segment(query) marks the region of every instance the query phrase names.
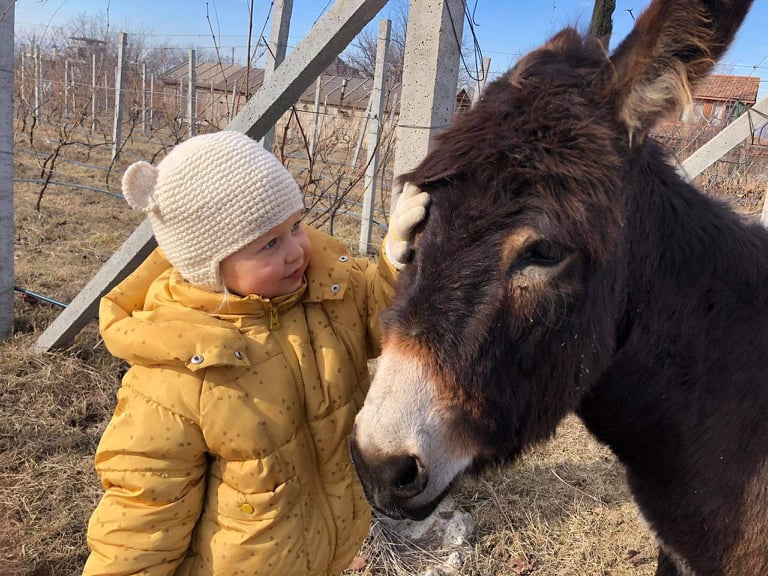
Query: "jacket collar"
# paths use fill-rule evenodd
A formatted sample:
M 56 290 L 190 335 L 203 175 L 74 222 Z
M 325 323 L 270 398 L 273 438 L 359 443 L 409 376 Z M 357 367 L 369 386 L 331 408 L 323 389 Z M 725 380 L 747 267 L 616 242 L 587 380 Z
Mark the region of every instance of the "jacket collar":
M 342 299 L 348 286 L 352 261 L 343 245 L 326 234 L 307 228 L 313 250 L 303 285 L 293 293 L 272 299 L 264 299 L 255 295 L 243 297 L 205 291 L 184 281 L 178 271 L 170 267 L 152 282 L 146 295 L 143 310 L 129 312 L 131 324 L 113 337 L 126 340 L 124 348 L 130 352 L 121 356 L 129 362 L 146 365 L 182 363 L 194 371 L 213 366 L 248 366 L 245 339 L 238 329 L 245 323 L 275 310 L 279 313 L 303 302 L 317 302 Z
M 306 274 L 307 282 L 307 291 L 303 300 L 307 302 L 318 302 L 326 300 L 342 300 L 348 285 L 352 264 L 352 258 L 344 245 L 340 242 L 324 233 L 310 227 L 305 227 L 312 246 L 312 254 Z

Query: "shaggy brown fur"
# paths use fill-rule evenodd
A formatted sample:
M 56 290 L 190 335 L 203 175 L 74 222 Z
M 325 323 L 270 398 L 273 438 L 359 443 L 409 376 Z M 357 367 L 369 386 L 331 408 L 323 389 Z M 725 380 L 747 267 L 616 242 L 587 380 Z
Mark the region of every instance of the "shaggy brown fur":
M 760 225 L 747 223 L 682 180 L 647 133 L 655 122 L 679 107 L 729 44 L 751 3 L 747 1 L 683 1 L 655 0 L 610 60 L 595 40 L 583 40 L 574 30 L 566 29 L 486 89 L 482 101 L 448 128 L 419 167 L 404 177 L 432 194 L 429 221 L 419 239 L 415 260 L 402 274 L 394 304 L 384 319 L 388 338 L 401 350 L 428 351 L 427 366 L 444 410 L 456 413 L 451 425 L 469 444 L 487 447 L 475 457 L 474 468 L 515 458 L 527 445 L 550 437 L 565 414 L 576 411 L 596 437 L 609 445 L 623 462 L 634 497 L 661 543 L 657 575 L 768 575 L 768 233 Z M 370 487 L 381 470 L 353 439 L 354 460 Z M 421 466 L 413 467 L 388 498 L 394 510 L 407 481 L 423 486 Z

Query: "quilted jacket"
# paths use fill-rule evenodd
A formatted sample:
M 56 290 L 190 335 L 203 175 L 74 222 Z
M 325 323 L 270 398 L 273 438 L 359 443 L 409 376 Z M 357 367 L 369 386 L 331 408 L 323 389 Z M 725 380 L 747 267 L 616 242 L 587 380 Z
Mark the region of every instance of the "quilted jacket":
M 321 232 L 307 228 L 313 251 L 301 290 L 272 300 L 207 292 L 186 283 L 158 250 L 100 302 L 100 329 L 109 351 L 131 364 L 120 387 L 116 409 L 98 447 L 95 462 L 105 493 L 89 521 L 88 542 L 92 551 L 83 574 L 203 575 L 224 574 L 291 576 L 340 574 L 357 552 L 369 529 L 370 510 L 348 456 L 347 437 L 370 382 L 367 361 L 379 353 L 378 313 L 390 302 L 396 272 L 383 256 L 379 265 L 349 256 L 343 245 Z

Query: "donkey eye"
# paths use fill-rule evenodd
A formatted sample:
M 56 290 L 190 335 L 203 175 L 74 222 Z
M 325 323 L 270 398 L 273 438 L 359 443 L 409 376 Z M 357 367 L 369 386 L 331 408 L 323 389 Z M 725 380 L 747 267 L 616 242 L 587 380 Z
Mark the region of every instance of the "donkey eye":
M 557 264 L 563 260 L 568 254 L 567 250 L 558 244 L 549 241 L 544 240 L 533 243 L 526 251 L 526 256 L 530 263 L 543 266 L 552 266 Z
M 507 274 L 511 276 L 531 266 L 544 267 L 553 267 L 558 265 L 569 255 L 569 251 L 557 243 L 545 240 L 539 240 L 531 244 L 524 249 L 510 267 Z

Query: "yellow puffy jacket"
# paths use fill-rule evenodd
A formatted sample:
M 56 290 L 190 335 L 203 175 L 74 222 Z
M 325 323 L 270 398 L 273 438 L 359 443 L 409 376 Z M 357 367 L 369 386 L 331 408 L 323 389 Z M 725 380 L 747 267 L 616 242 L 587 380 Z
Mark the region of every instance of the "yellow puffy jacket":
M 132 365 L 124 377 L 113 416 L 98 446 L 95 462 L 105 493 L 89 522 L 88 542 L 92 552 L 85 566 L 84 575 L 191 575 L 232 574 L 289 576 L 341 574 L 357 552 L 369 529 L 370 510 L 348 456 L 347 437 L 369 386 L 368 359 L 379 354 L 378 314 L 390 301 L 396 272 L 383 256 L 379 265 L 349 256 L 343 245 L 319 231 L 307 229 L 313 248 L 305 285 L 296 293 L 271 300 L 214 294 L 185 283 L 157 249 L 137 270 L 101 300 L 100 327 L 108 350 Z

